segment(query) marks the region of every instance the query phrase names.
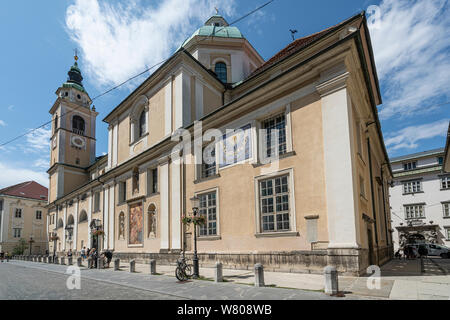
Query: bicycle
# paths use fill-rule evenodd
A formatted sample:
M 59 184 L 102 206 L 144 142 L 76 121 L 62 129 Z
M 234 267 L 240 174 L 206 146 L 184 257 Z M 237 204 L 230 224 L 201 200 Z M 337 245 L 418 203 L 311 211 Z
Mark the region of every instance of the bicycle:
M 175 271 L 176 278 L 180 281 L 185 281 L 193 277 L 193 268 L 192 264 L 187 264 L 184 255 L 177 260 L 177 267 Z

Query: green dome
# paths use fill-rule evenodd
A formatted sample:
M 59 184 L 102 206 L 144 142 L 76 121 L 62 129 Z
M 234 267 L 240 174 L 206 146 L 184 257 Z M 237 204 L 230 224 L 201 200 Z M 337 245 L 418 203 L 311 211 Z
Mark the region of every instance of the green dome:
M 194 32 L 194 34 L 185 41 L 180 47 L 184 47 L 190 40 L 196 36 L 206 36 L 204 37 L 210 36 L 215 37 L 228 38 L 243 39 L 244 37 L 238 28 L 233 26 L 229 26 L 227 22 L 220 16 L 213 16 L 208 20 L 206 24 Z M 220 25 L 208 24 L 211 21 L 221 21 Z
M 82 82 L 83 78 L 81 74 L 81 72 L 76 61 L 75 61 L 74 65 L 71 67 L 68 73 L 69 78 L 63 85 L 64 88 L 74 88 L 80 91 L 85 92 Z

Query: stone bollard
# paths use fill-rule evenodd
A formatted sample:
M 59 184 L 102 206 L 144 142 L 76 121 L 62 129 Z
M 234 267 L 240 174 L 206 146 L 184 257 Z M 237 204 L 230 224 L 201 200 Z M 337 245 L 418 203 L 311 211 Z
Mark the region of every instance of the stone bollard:
M 41 263 L 42 261 L 42 256 L 38 256 L 38 262 Z
M 151 261 L 150 259 L 150 274 L 152 275 L 156 275 L 156 260 L 152 259 Z
M 66 264 L 65 259 L 65 257 L 61 257 L 60 263 L 61 265 L 65 265 Z
M 119 271 L 120 269 L 120 260 L 121 259 L 117 258 L 115 259 L 114 260 L 114 271 Z
M 78 257 L 77 260 L 77 267 L 82 267 L 82 257 Z
M 218 262 L 216 262 L 215 267 L 215 282 L 223 282 L 223 272 L 222 263 Z
M 59 264 L 59 258 L 60 257 L 56 256 L 54 258 L 54 262 L 53 260 L 54 264 Z
M 48 256 L 44 256 L 43 259 L 43 263 L 47 263 Z
M 335 267 L 329 266 L 328 266 L 324 268 L 325 284 L 325 294 L 336 295 L 338 292 L 338 273 Z
M 53 256 L 48 256 L 48 261 L 49 265 L 51 263 L 53 263 Z
M 73 257 L 68 257 L 68 265 L 73 265 Z
M 104 259 L 100 258 L 97 258 L 97 269 L 104 269 Z
M 264 274 L 263 265 L 258 263 L 259 264 L 255 264 L 254 268 L 255 274 L 255 287 L 263 287 L 265 286 L 264 281 Z
M 92 257 L 89 257 L 88 260 L 88 269 L 92 268 L 93 266 L 93 261 Z
M 135 271 L 135 261 L 134 259 L 130 261 L 129 266 L 129 271 L 130 273 L 134 273 Z

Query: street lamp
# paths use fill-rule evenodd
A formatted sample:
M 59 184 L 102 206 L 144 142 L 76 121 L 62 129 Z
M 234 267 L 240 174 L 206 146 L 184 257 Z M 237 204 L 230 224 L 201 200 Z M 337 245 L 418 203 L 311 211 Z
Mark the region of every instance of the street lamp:
M 199 265 L 197 253 L 197 226 L 194 222 L 194 246 L 193 267 L 193 278 L 199 278 Z M 194 221 L 197 214 L 199 209 L 199 205 L 200 199 L 196 196 L 194 196 L 194 197 L 190 199 L 192 207 L 194 219 Z
M 96 231 L 98 231 L 100 230 L 102 225 L 101 224 L 101 220 L 97 219 L 94 219 L 93 222 L 92 226 L 94 227 Z M 97 235 L 99 234 L 95 235 L 96 239 L 96 245 L 95 247 L 97 252 L 98 252 L 99 246 L 99 235 Z

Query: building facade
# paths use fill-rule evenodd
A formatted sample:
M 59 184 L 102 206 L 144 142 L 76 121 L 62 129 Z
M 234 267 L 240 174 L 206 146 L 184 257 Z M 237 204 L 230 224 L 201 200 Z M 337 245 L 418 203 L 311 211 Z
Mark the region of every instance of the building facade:
M 392 246 L 388 191 L 388 183 L 392 177 L 376 109 L 381 100 L 365 15 L 362 13 L 316 34 L 296 40 L 266 62 L 236 27 L 230 26 L 222 16 L 213 16 L 182 45 L 179 50 L 102 120 L 109 124 L 108 155 L 95 159 L 95 119 L 98 114 L 90 105 L 90 99 L 82 84 L 81 72 L 76 63 L 69 72 L 69 80 L 56 92 L 58 97 L 50 112 L 54 120 L 48 206 L 49 228 L 55 234 L 48 246 L 57 253 L 89 247 L 113 250 L 116 256 L 144 260 L 151 258 L 173 263 L 183 249 L 189 254 L 193 251 L 193 227 L 183 223 L 183 218 L 192 214 L 190 199 L 195 196 L 200 199 L 199 213 L 207 223 L 198 229 L 198 246 L 200 265 L 213 265 L 217 260 L 231 267 L 250 268 L 258 261 L 271 270 L 319 272 L 327 265 L 334 265 L 343 273 L 362 274 L 368 265 L 385 263 L 392 255 Z
M 390 198 L 392 209 L 392 219 L 395 230 L 394 235 L 395 250 L 411 242 L 424 242 L 450 246 L 450 174 L 443 171 L 444 157 L 444 148 L 429 151 L 390 159 L 394 175 L 394 181 L 390 191 Z
M 33 181 L 27 182 L 5 188 L 0 190 L 0 252 L 7 252 L 12 254 L 15 247 L 18 246 L 20 239 L 26 240 L 28 247 L 24 254 L 29 254 L 31 248 L 31 254 L 45 254 L 48 248 L 47 227 L 47 201 L 48 189 L 41 185 Z

